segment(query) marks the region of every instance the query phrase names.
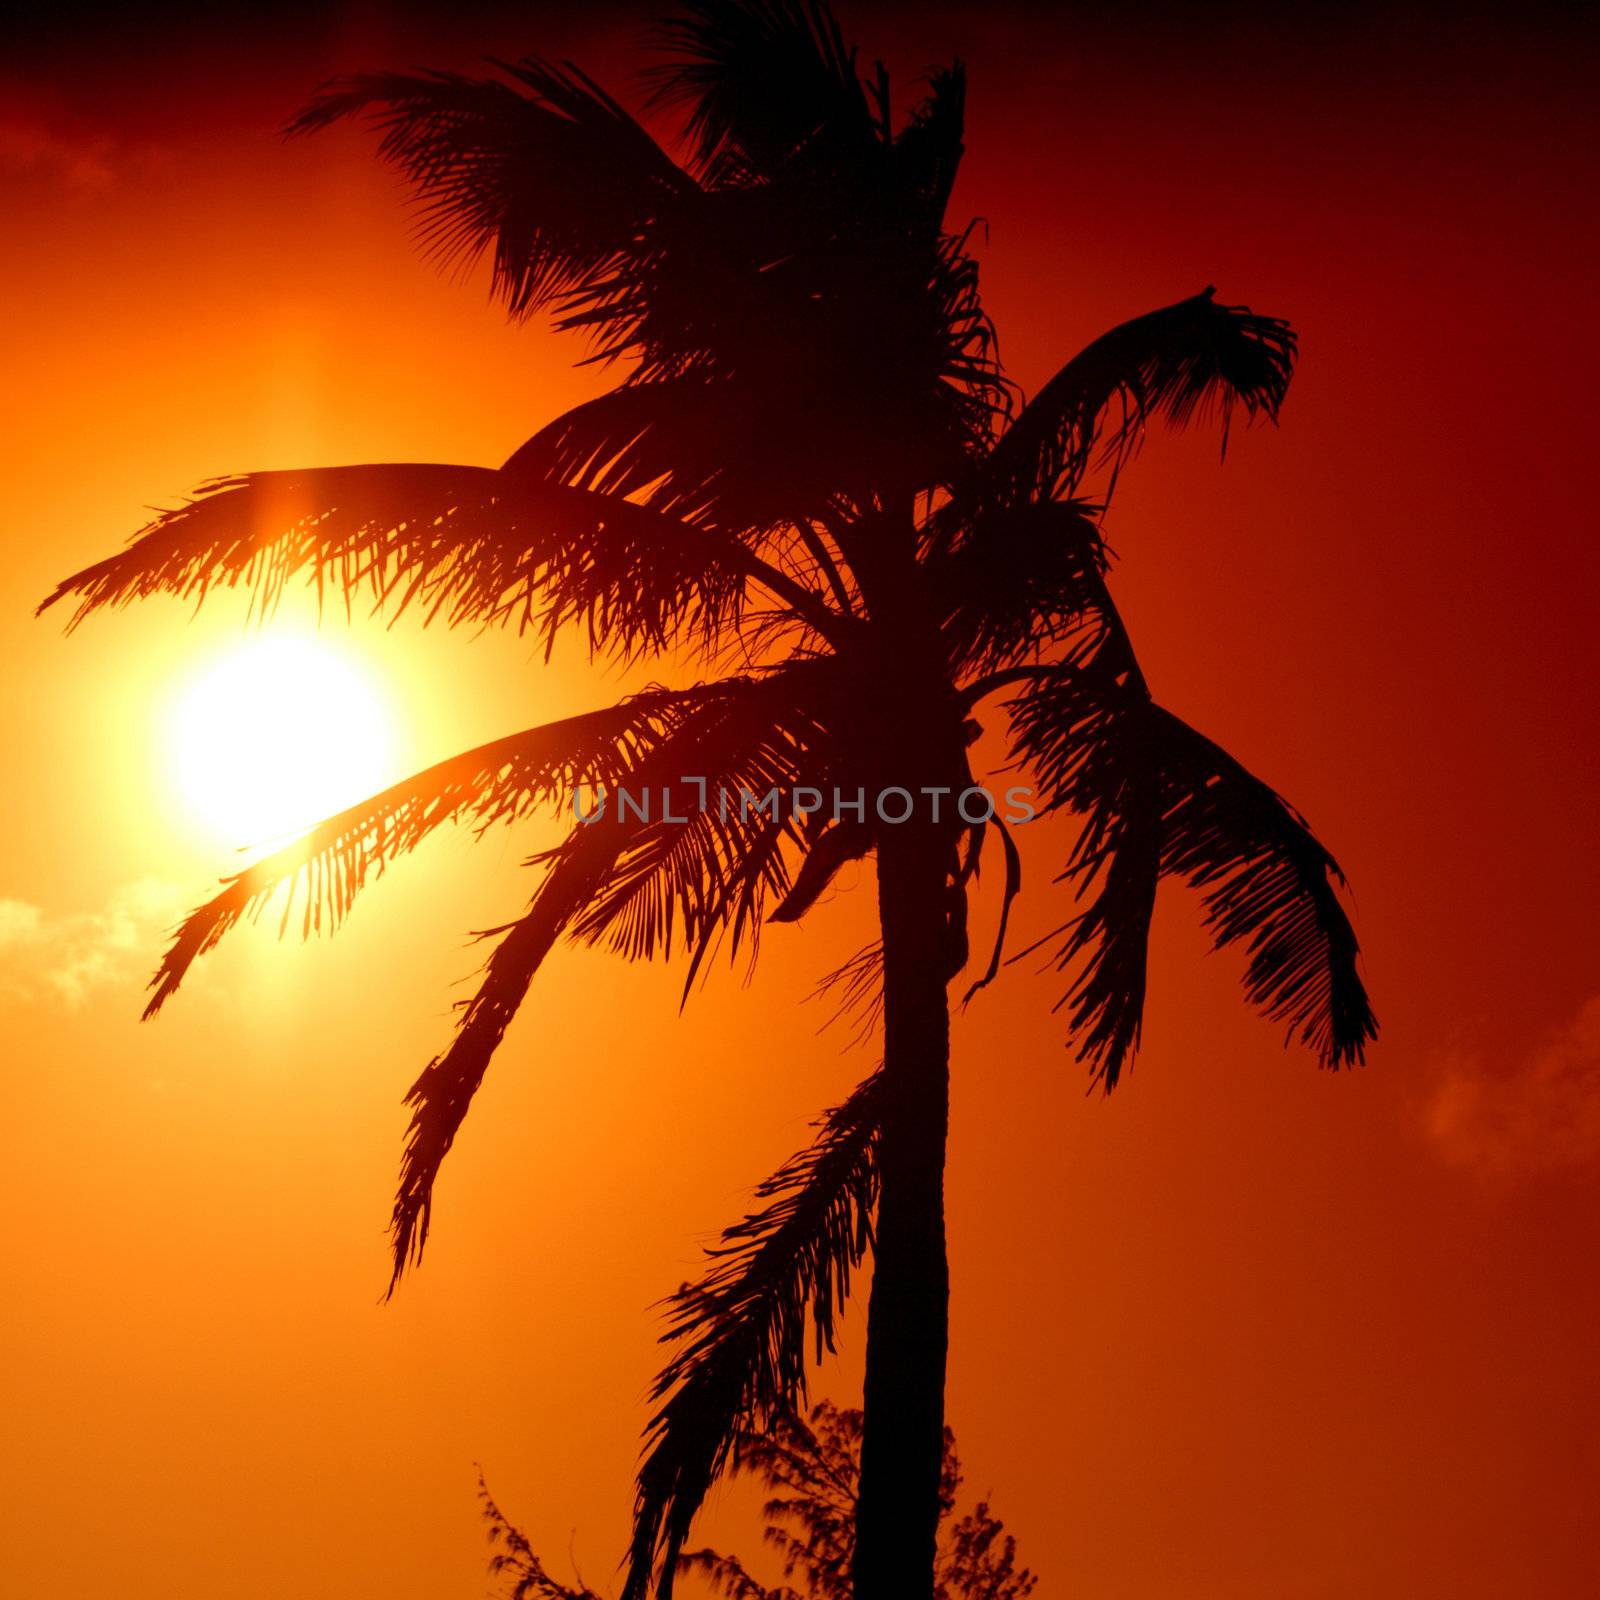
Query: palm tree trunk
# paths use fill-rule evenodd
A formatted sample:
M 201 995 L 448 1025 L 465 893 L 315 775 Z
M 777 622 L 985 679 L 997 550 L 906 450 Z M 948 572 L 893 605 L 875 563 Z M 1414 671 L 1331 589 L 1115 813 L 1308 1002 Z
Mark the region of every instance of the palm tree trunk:
M 884 953 L 884 1018 L 886 1097 L 879 1146 L 880 1186 L 867 1343 L 860 1491 L 853 1577 L 855 1600 L 931 1600 L 943 1443 L 949 1288 L 944 1229 L 943 1180 L 948 1114 L 949 1033 L 946 982 L 951 960 L 946 881 L 948 838 L 935 828 L 910 823 L 888 828 L 879 848 L 879 893 Z

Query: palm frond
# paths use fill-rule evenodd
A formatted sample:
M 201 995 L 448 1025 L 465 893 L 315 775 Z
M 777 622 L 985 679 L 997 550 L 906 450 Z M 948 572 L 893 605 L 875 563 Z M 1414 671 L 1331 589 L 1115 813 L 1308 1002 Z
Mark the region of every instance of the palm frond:
M 1145 992 L 1148 931 L 1159 877 L 1178 875 L 1203 893 L 1208 927 L 1217 948 L 1242 941 L 1250 954 L 1245 977 L 1246 996 L 1271 1019 L 1284 1022 L 1329 1067 L 1359 1062 L 1377 1027 L 1357 967 L 1357 941 L 1334 887 L 1344 881 L 1335 862 L 1286 800 L 1150 698 L 1117 620 L 1100 655 L 1038 670 L 1012 707 L 1016 755 L 1032 767 L 1051 806 L 1069 808 L 1087 819 L 1064 875 L 1094 894 L 1086 910 L 1059 932 L 1058 967 L 1079 969 L 1067 999 L 1079 1052 L 1109 1090 L 1137 1046 Z
M 724 1233 L 705 1276 L 672 1296 L 667 1339 L 678 1347 L 653 1388 L 653 1398 L 662 1403 L 650 1423 L 647 1455 L 640 1468 L 624 1600 L 644 1600 L 653 1581 L 662 1600 L 670 1597 L 677 1558 L 704 1496 L 726 1465 L 741 1433 L 794 1410 L 804 1390 L 807 1353 L 813 1342 L 817 1359 L 834 1348 L 836 1319 L 872 1239 L 871 1217 L 877 1191 L 875 1142 L 882 1077 L 876 1072 L 821 1122 L 818 1139 L 759 1187 L 760 1208 Z
M 605 943 L 631 960 L 671 956 L 676 936 L 690 954 L 683 990 L 686 999 L 705 961 L 726 937 L 732 956 L 747 947 L 753 960 L 765 901 L 786 891 L 789 877 L 782 847 L 795 841 L 796 829 L 785 807 L 793 785 L 793 759 L 780 740 L 759 739 L 753 748 L 738 751 L 729 767 L 713 776 L 713 785 L 727 785 L 727 806 L 698 810 L 699 784 L 669 783 L 650 799 L 661 807 L 649 822 L 635 826 L 626 845 L 573 931 L 576 938 Z M 761 800 L 770 790 L 778 793 L 778 803 L 769 811 L 744 802 L 744 793 Z
M 794 834 L 792 816 L 780 805 L 764 811 L 719 805 L 717 790 L 791 775 L 825 737 L 810 700 L 839 676 L 833 663 L 815 660 L 761 677 L 733 678 L 687 693 L 657 737 L 639 745 L 627 772 L 633 807 L 617 791 L 602 810 L 576 825 L 561 844 L 535 859 L 546 875 L 525 916 L 502 930 L 476 994 L 463 1006 L 454 1040 L 422 1073 L 406 1098 L 413 1110 L 393 1217 L 394 1284 L 408 1264 L 420 1259 L 430 1223 L 433 1183 L 488 1066 L 538 969 L 559 937 L 592 943 L 604 938 L 628 958 L 670 953 L 675 926 L 692 952 L 685 992 L 718 939 L 729 937 L 735 950 L 757 936 L 764 899 L 788 887 L 781 845 Z
M 793 801 L 798 784 L 819 788 L 837 768 L 838 743 L 833 706 L 846 679 L 837 664 L 825 658 L 796 663 L 757 679 L 684 727 L 672 743 L 673 775 L 643 800 L 653 814 L 634 817 L 628 842 L 572 932 L 577 939 L 606 942 L 630 959 L 670 954 L 677 934 L 690 955 L 685 983 L 686 997 L 708 956 L 726 939 L 732 956 L 747 946 L 753 959 L 766 903 L 790 889 L 786 850 L 805 848 Z
M 1159 774 L 1152 775 L 1137 749 L 1128 750 L 1116 739 L 1103 746 L 1093 764 L 1093 780 L 1104 785 L 1104 798 L 1066 871 L 1090 902 L 1067 928 L 1057 962 L 1058 970 L 1078 969 L 1070 989 L 1060 1004 L 1067 1007 L 1078 1059 L 1090 1064 L 1092 1077 L 1111 1091 L 1138 1048 L 1147 986 L 1148 941 L 1160 871 Z
M 615 285 L 604 316 L 627 320 L 641 366 L 627 382 L 540 432 L 513 461 L 519 466 L 617 493 L 643 493 L 653 507 L 736 531 L 820 517 L 837 502 L 866 509 L 887 472 L 907 474 L 919 483 L 952 481 L 988 448 L 994 411 L 1008 402 L 991 327 L 978 294 L 977 267 L 955 240 L 841 235 L 842 225 L 799 216 L 784 197 L 716 197 L 716 248 L 701 240 L 663 259 L 639 286 Z
M 1244 982 L 1248 998 L 1270 1019 L 1284 1023 L 1328 1067 L 1359 1064 L 1378 1027 L 1358 968 L 1358 942 L 1336 891 L 1345 881 L 1339 866 L 1294 807 L 1215 744 L 1170 713 L 1154 707 L 1164 782 L 1162 871 L 1184 878 L 1203 895 L 1208 925 L 1217 948 L 1243 942 L 1249 956 Z
M 753 183 L 768 179 L 803 151 L 821 149 L 830 166 L 845 152 L 858 156 L 877 136 L 866 95 L 856 74 L 855 59 L 828 7 L 819 0 L 687 0 L 677 16 L 656 29 L 657 43 L 674 58 L 651 70 L 658 103 L 689 107 L 686 131 L 694 146 L 694 167 L 714 183 Z
M 812 414 L 808 449 L 800 451 L 781 417 L 774 416 L 770 387 L 741 376 L 719 377 L 693 372 L 670 378 L 625 384 L 564 414 L 529 439 L 507 462 L 507 470 L 563 482 L 609 496 L 634 498 L 667 515 L 744 536 L 823 515 L 843 483 L 864 478 L 867 467 L 859 434 L 828 427 L 825 413 Z
M 894 140 L 893 157 L 900 185 L 915 199 L 918 213 L 937 228 L 944 216 L 963 153 L 966 77 L 964 65 L 959 60 L 948 67 L 932 69 L 927 76 L 927 92 Z
M 1064 999 L 1078 1058 L 1089 1063 L 1093 1078 L 1112 1090 L 1138 1044 L 1145 996 L 1148 937 L 1160 867 L 1160 769 L 1139 733 L 1148 696 L 1118 620 L 1076 660 L 1045 669 L 1011 705 L 1015 755 L 1034 771 L 1047 809 L 1071 809 L 1086 820 L 1060 880 L 1071 881 L 1088 906 L 1060 932 L 1056 968 L 1077 973 Z
M 767 433 L 766 453 L 789 448 L 779 475 L 825 484 L 863 511 L 884 479 L 943 485 L 988 448 L 994 412 L 1009 403 L 990 324 L 977 293 L 977 269 L 963 241 L 941 232 L 944 207 L 960 154 L 964 80 L 958 68 L 938 73 L 898 141 L 890 138 L 886 78 L 867 95 L 830 13 L 810 0 L 705 0 L 661 32 L 673 59 L 656 72 L 659 97 L 690 104 L 700 167 L 712 184 L 696 238 L 665 254 L 633 288 L 642 350 L 659 371 L 670 351 L 738 380 L 751 394 L 749 413 Z
M 447 1049 L 429 1063 L 408 1091 L 404 1102 L 412 1108 L 390 1227 L 392 1253 L 391 1296 L 407 1267 L 420 1262 L 430 1230 L 435 1181 L 491 1061 L 546 955 L 588 902 L 628 839 L 626 828 L 607 818 L 576 827 L 565 844 L 546 858 L 548 871 L 527 912 L 518 920 L 487 935 L 500 935 L 475 994 L 462 1005 L 455 1035 Z
M 1124 323 L 1087 346 L 1039 391 L 995 444 L 989 459 L 941 520 L 953 528 L 993 503 L 1014 505 L 1076 492 L 1100 446 L 1100 460 L 1115 474 L 1141 440 L 1148 422 L 1162 418 L 1176 427 L 1213 413 L 1221 424 L 1225 449 L 1234 408 L 1276 420 L 1292 374 L 1297 342 L 1287 322 L 1217 302 L 1210 287 L 1196 296 Z
M 663 217 L 693 202 L 699 189 L 622 106 L 576 69 L 531 57 L 513 65 L 497 63 L 506 80 L 471 78 L 452 73 L 364 73 L 328 84 L 288 125 L 290 134 L 312 133 L 346 117 L 366 116 L 381 133 L 380 154 L 404 173 L 418 191 L 419 231 L 425 249 L 445 263 L 492 255 L 492 292 L 518 317 L 558 301 L 570 309 L 573 296 L 586 301 L 598 277 L 649 258 Z
M 873 833 L 867 825 L 854 819 L 841 819 L 831 823 L 811 841 L 788 894 L 770 916 L 773 922 L 796 922 L 805 916 L 844 865 L 864 857 L 873 848 Z
M 1109 557 L 1098 523 L 1099 507 L 1080 501 L 1046 502 L 991 508 L 979 516 L 959 544 L 930 552 L 924 566 L 934 591 L 948 659 L 959 673 L 991 673 L 1060 649 L 1097 605 Z
M 699 106 L 730 138 L 735 125 L 793 125 L 805 158 L 781 185 L 739 183 L 710 193 L 674 164 L 630 115 L 577 69 L 532 59 L 500 67 L 504 80 L 445 74 L 365 74 L 332 84 L 291 125 L 290 132 L 312 132 L 344 117 L 365 115 L 381 130 L 381 153 L 410 178 L 418 193 L 423 246 L 448 261 L 492 254 L 494 292 L 518 315 L 548 307 L 558 327 L 589 334 L 597 360 L 636 359 L 641 378 L 767 373 L 750 410 L 803 461 L 810 452 L 790 438 L 800 427 L 817 432 L 839 405 L 850 411 L 856 384 L 951 346 L 949 380 L 995 382 L 987 323 L 972 323 L 972 266 L 959 249 L 942 250 L 928 227 L 908 244 L 901 216 L 882 217 L 870 197 L 895 199 L 878 162 L 862 168 L 859 153 L 878 139 L 848 56 L 826 11 L 800 0 L 715 1 L 668 27 L 687 54 L 662 82 L 669 96 L 684 73 L 701 85 Z M 921 183 L 924 210 L 944 179 L 957 96 L 946 86 L 902 160 L 901 187 Z M 862 401 L 859 416 L 896 429 L 901 450 L 940 421 L 952 398 L 924 384 L 928 413 L 900 419 L 907 396 Z M 876 325 L 887 306 L 907 326 L 895 362 L 885 363 Z M 728 145 L 716 164 L 724 177 L 751 158 Z M 989 418 L 958 416 L 972 443 Z M 837 446 L 854 436 L 843 424 L 828 429 Z
M 500 507 L 501 480 L 492 469 L 428 463 L 399 463 L 247 474 L 210 480 L 184 505 L 160 512 L 121 551 L 66 578 L 39 607 L 40 612 L 71 597 L 79 602 L 70 627 L 93 611 L 166 592 L 200 603 L 217 587 L 245 586 L 254 607 L 269 613 L 293 577 L 306 576 L 321 593 L 330 586 L 346 605 L 365 588 L 381 600 L 400 580 L 421 581 L 426 593 L 450 593 L 452 585 L 470 581 L 471 554 L 481 549 L 509 557 L 515 517 Z
M 997 331 L 981 300 L 978 265 L 967 249 L 967 236 L 941 236 L 933 249 L 923 294 L 938 334 L 940 397 L 953 415 L 945 431 L 962 452 L 960 463 L 945 455 L 941 459 L 969 470 L 991 451 L 994 425 L 1007 423 L 1015 411 L 1016 387 L 1005 375 L 1000 361 Z M 953 471 L 948 475 L 925 475 L 923 484 L 951 490 L 962 480 Z
M 1161 772 L 1142 734 L 1152 698 L 1100 564 L 1088 563 L 1079 575 L 1080 593 L 1093 612 L 1062 642 L 1058 659 L 1027 678 L 1027 690 L 1011 704 L 1015 753 L 1037 776 L 1047 810 L 1069 809 L 1086 819 L 1060 880 L 1070 881 L 1087 905 L 1060 933 L 1056 969 L 1076 973 L 1058 1008 L 1066 1006 L 1078 1058 L 1109 1093 L 1138 1048 L 1146 990 L 1148 939 L 1160 872 Z
M 834 1007 L 822 1027 L 830 1028 L 837 1022 L 850 1021 L 850 1045 L 864 1045 L 874 1037 L 883 1026 L 883 943 L 875 939 L 821 978 L 806 999 L 823 1001 Z
M 481 830 L 522 818 L 539 807 L 571 798 L 580 785 L 609 787 L 628 782 L 651 750 L 719 694 L 737 692 L 727 684 L 698 686 L 684 691 L 653 690 L 629 697 L 615 706 L 546 724 L 479 746 L 428 768 L 322 822 L 303 837 L 225 880 L 220 892 L 186 917 L 153 980 L 145 1017 L 153 1016 L 179 986 L 196 957 L 212 949 L 239 920 L 257 915 L 284 884 L 291 885 L 280 930 L 290 925 L 297 886 L 303 883 L 302 935 L 339 926 L 363 885 L 445 823 L 465 819 Z
M 548 641 L 571 623 L 585 631 L 592 649 L 626 657 L 695 638 L 709 649 L 741 615 L 747 582 L 774 580 L 800 612 L 818 621 L 821 605 L 773 573 L 739 542 L 613 496 L 489 468 L 398 463 L 259 473 L 212 481 L 187 505 L 159 514 L 125 550 L 64 580 L 39 609 L 76 597 L 73 627 L 92 611 L 166 591 L 202 603 L 215 589 L 244 587 L 254 608 L 269 613 L 293 578 L 302 576 L 320 595 L 331 588 L 347 607 L 364 590 L 391 615 L 413 608 L 448 624 L 487 623 L 537 629 Z

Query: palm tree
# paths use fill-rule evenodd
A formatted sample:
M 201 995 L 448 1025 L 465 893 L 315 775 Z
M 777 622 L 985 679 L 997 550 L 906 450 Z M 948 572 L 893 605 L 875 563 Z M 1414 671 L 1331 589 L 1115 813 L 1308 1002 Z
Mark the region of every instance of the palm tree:
M 592 654 L 705 676 L 468 751 L 347 810 L 233 878 L 184 922 L 153 981 L 155 1012 L 201 953 L 288 882 L 307 885 L 306 926 L 337 923 L 364 882 L 449 819 L 505 823 L 589 789 L 658 796 L 654 817 L 613 805 L 537 860 L 541 876 L 524 913 L 504 927 L 450 1043 L 417 1078 L 392 1227 L 394 1278 L 423 1252 L 438 1168 L 538 967 L 559 939 L 607 944 L 629 958 L 685 953 L 690 985 L 715 949 L 753 953 L 762 922 L 800 919 L 847 861 L 875 858 L 882 941 L 834 974 L 843 989 L 881 1003 L 882 1066 L 822 1122 L 816 1141 L 765 1183 L 758 1209 L 726 1234 L 702 1281 L 679 1290 L 638 1486 L 626 1595 L 667 1594 L 692 1519 L 740 1432 L 795 1409 L 811 1340 L 828 1347 L 855 1272 L 872 1250 L 855 1591 L 864 1600 L 930 1595 L 938 1515 L 948 1297 L 942 1189 L 947 1119 L 949 984 L 967 961 L 967 897 L 991 832 L 1005 861 L 1000 932 L 975 989 L 997 973 L 1021 861 L 1006 820 L 969 801 L 977 710 L 997 704 L 1040 809 L 1082 817 L 1077 847 L 1058 868 L 1084 901 L 1046 943 L 1065 973 L 1072 1038 L 1097 1081 L 1114 1088 L 1140 1035 L 1149 922 L 1158 879 L 1176 875 L 1200 891 L 1214 943 L 1244 947 L 1246 996 L 1333 1066 L 1357 1062 L 1375 1031 L 1331 857 L 1285 800 L 1152 697 L 1108 589 L 1103 501 L 1152 421 L 1278 417 L 1296 350 L 1288 325 L 1201 293 L 1121 325 L 1077 354 L 1025 405 L 1002 371 L 965 233 L 944 220 L 961 152 L 965 77 L 959 64 L 930 74 L 921 100 L 897 117 L 883 68 L 865 78 L 821 0 L 697 0 L 658 33 L 657 100 L 688 113 L 679 160 L 578 68 L 530 57 L 485 76 L 369 74 L 332 84 L 290 125 L 299 134 L 364 115 L 417 191 L 422 241 L 443 259 L 490 255 L 493 292 L 517 319 L 545 310 L 623 377 L 610 391 L 545 425 L 500 468 L 410 463 L 256 473 L 216 480 L 52 594 L 85 612 L 163 591 L 196 598 L 241 585 L 267 603 L 298 577 L 451 625 L 491 623 L 585 639 Z

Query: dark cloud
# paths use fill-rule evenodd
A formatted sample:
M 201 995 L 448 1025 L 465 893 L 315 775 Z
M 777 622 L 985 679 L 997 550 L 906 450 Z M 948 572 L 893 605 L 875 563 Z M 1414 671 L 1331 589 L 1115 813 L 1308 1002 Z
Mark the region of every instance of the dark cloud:
M 1445 1159 L 1494 1179 L 1519 1180 L 1542 1174 L 1579 1171 L 1600 1163 L 1600 999 L 1597 995 L 1565 1026 L 1520 1058 L 1507 1061 L 1471 1056 L 1452 1057 L 1446 1061 L 1425 1112 L 1426 1132 Z

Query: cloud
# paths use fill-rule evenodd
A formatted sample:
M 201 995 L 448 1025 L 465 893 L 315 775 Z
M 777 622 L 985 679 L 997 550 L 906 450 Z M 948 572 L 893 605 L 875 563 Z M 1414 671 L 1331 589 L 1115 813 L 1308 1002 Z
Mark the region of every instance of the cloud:
M 0 991 L 23 1000 L 53 1000 L 76 1008 L 97 988 L 140 984 L 153 966 L 183 905 L 178 887 L 151 877 L 120 888 L 100 911 L 52 915 L 25 900 L 0 897 Z
M 1574 1020 L 1520 1060 L 1492 1065 L 1473 1057 L 1450 1058 L 1425 1110 L 1425 1126 L 1430 1137 L 1447 1160 L 1492 1178 L 1517 1179 L 1543 1174 L 1574 1171 L 1600 1162 L 1600 999 L 1600 995 L 1586 1003 Z
M 63 136 L 36 120 L 8 119 L 0 122 L 0 174 L 43 177 L 78 192 L 92 192 L 104 189 L 114 181 L 114 142 L 105 138 Z

